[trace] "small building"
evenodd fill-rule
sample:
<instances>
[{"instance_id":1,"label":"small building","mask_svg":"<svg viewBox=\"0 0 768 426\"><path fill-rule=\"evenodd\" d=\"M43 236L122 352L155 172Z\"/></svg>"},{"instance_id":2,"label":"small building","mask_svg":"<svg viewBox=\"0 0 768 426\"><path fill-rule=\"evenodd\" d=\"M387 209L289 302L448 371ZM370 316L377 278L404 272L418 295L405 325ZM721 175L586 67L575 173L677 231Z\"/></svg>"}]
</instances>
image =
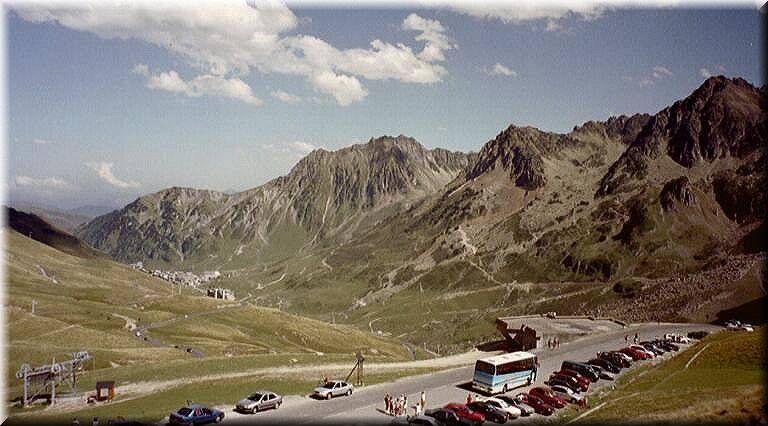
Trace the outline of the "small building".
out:
<instances>
[{"instance_id":1,"label":"small building","mask_svg":"<svg viewBox=\"0 0 768 426\"><path fill-rule=\"evenodd\" d=\"M497 328L506 339L507 346L507 350L512 351L527 351L537 347L537 342L540 338L537 334L536 330L522 323L518 326L517 324L513 325L510 322L503 318L497 318L496 323Z\"/></svg>"},{"instance_id":2,"label":"small building","mask_svg":"<svg viewBox=\"0 0 768 426\"><path fill-rule=\"evenodd\" d=\"M95 397L96 401L106 401L110 402L113 400L115 392L114 391L114 381L100 381L96 383L96 395Z\"/></svg>"},{"instance_id":3,"label":"small building","mask_svg":"<svg viewBox=\"0 0 768 426\"><path fill-rule=\"evenodd\" d=\"M234 292L230 289L224 288L208 288L207 291L207 296L218 299L231 300L235 300L235 296Z\"/></svg>"}]
</instances>

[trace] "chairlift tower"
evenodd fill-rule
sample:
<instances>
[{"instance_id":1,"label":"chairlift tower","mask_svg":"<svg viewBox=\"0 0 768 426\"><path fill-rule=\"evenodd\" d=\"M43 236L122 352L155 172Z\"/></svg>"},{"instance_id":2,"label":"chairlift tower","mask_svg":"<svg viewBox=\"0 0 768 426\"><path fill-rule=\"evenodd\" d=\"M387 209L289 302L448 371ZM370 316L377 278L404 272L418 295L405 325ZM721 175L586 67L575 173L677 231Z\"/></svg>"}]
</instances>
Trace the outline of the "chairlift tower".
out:
<instances>
[{"instance_id":1,"label":"chairlift tower","mask_svg":"<svg viewBox=\"0 0 768 426\"><path fill-rule=\"evenodd\" d=\"M51 393L50 399L51 405L55 404L56 392L56 386L62 383L67 383L73 395L77 395L77 372L83 369L85 361L92 359L87 351L82 351L71 354L71 359L57 363L54 358L51 363L43 366L33 368L27 363L23 364L16 373L17 379L23 380L23 406L28 407L29 403L38 397L50 386Z\"/></svg>"}]
</instances>

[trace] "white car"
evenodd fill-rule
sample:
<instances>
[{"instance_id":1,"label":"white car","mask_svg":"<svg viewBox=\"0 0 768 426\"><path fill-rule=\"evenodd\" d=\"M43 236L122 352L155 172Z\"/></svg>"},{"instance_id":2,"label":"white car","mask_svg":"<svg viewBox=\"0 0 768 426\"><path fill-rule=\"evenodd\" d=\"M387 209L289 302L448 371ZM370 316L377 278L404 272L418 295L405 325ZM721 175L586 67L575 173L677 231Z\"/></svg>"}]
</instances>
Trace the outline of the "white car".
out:
<instances>
[{"instance_id":1,"label":"white car","mask_svg":"<svg viewBox=\"0 0 768 426\"><path fill-rule=\"evenodd\" d=\"M333 397L345 395L350 396L354 389L353 385L343 381L337 380L331 380L321 385L314 389L312 395L315 397L323 399L330 399Z\"/></svg>"},{"instance_id":2,"label":"white car","mask_svg":"<svg viewBox=\"0 0 768 426\"><path fill-rule=\"evenodd\" d=\"M582 404L585 397L579 393L575 392L569 388L564 386L558 385L553 385L549 387L557 396L561 397L567 401L574 404Z\"/></svg>"},{"instance_id":3,"label":"white car","mask_svg":"<svg viewBox=\"0 0 768 426\"><path fill-rule=\"evenodd\" d=\"M664 335L664 340L669 340L676 343L689 344L691 343L691 339L687 337L680 334L674 333L668 333Z\"/></svg>"},{"instance_id":4,"label":"white car","mask_svg":"<svg viewBox=\"0 0 768 426\"><path fill-rule=\"evenodd\" d=\"M514 419L519 417L522 415L522 411L518 408L498 398L492 397L482 400L486 403L495 407L507 413L507 414L510 419Z\"/></svg>"}]
</instances>

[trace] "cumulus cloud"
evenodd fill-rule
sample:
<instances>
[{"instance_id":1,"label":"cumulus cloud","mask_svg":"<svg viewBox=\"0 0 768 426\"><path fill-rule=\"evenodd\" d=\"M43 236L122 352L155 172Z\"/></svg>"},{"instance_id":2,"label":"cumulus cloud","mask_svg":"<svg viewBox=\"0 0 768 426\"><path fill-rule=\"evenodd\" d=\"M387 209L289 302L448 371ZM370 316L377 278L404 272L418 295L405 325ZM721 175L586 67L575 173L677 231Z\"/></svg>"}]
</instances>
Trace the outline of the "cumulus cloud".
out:
<instances>
[{"instance_id":1,"label":"cumulus cloud","mask_svg":"<svg viewBox=\"0 0 768 426\"><path fill-rule=\"evenodd\" d=\"M326 72L319 73L312 77L312 83L317 90L322 93L328 94L334 97L339 105L346 106L354 102L359 101L366 97L368 93L362 86L358 79L352 76L336 74L327 70Z\"/></svg>"},{"instance_id":2,"label":"cumulus cloud","mask_svg":"<svg viewBox=\"0 0 768 426\"><path fill-rule=\"evenodd\" d=\"M663 66L654 66L652 69L652 74L653 78L658 79L662 79L666 77L669 77L674 75L669 69Z\"/></svg>"},{"instance_id":3,"label":"cumulus cloud","mask_svg":"<svg viewBox=\"0 0 768 426\"><path fill-rule=\"evenodd\" d=\"M16 175L14 178L14 182L17 186L24 187L28 187L42 189L57 189L61 190L74 188L72 185L63 179L56 177L35 178L33 177L22 175Z\"/></svg>"},{"instance_id":4,"label":"cumulus cloud","mask_svg":"<svg viewBox=\"0 0 768 426\"><path fill-rule=\"evenodd\" d=\"M146 65L138 65L133 71L148 78L148 87L176 92L191 96L222 96L251 103L256 99L241 78L252 71L304 76L315 89L331 96L342 106L362 100L367 92L358 78L373 80L393 80L405 83L428 84L440 82L447 71L438 63L445 59L444 51L455 48L439 21L426 19L414 14L407 16L401 25L403 30L418 31L415 40L424 42L424 48L418 53L403 43L393 44L374 38L367 48L339 49L314 36L295 33L299 25L297 17L282 3L269 0L228 1L202 0L191 3L140 0L126 3L102 2L89 5L78 3L45 3L32 1L14 7L14 11L23 19L32 22L55 22L70 29L89 32L106 39L140 40L165 49L182 59L201 75L184 81L175 70L152 75Z\"/></svg>"},{"instance_id":5,"label":"cumulus cloud","mask_svg":"<svg viewBox=\"0 0 768 426\"><path fill-rule=\"evenodd\" d=\"M500 63L496 63L491 67L486 69L485 72L490 75L500 75L513 77L517 77L518 73L514 70Z\"/></svg>"},{"instance_id":6,"label":"cumulus cloud","mask_svg":"<svg viewBox=\"0 0 768 426\"><path fill-rule=\"evenodd\" d=\"M454 49L456 46L449 37L444 34L446 30L439 21L424 18L412 12L402 23L402 29L408 31L419 31L420 33L415 40L426 42L424 48L418 55L419 58L428 62L445 60L444 51Z\"/></svg>"},{"instance_id":7,"label":"cumulus cloud","mask_svg":"<svg viewBox=\"0 0 768 426\"><path fill-rule=\"evenodd\" d=\"M128 181L122 180L116 177L112 171L114 164L110 162L94 162L92 163L86 163L86 166L95 171L101 180L115 187L124 189L131 188L136 188L140 186L140 183L133 181Z\"/></svg>"},{"instance_id":8,"label":"cumulus cloud","mask_svg":"<svg viewBox=\"0 0 768 426\"><path fill-rule=\"evenodd\" d=\"M286 92L281 90L277 90L272 92L271 93L272 97L282 102L290 104L295 104L301 102L302 99L298 96Z\"/></svg>"},{"instance_id":9,"label":"cumulus cloud","mask_svg":"<svg viewBox=\"0 0 768 426\"><path fill-rule=\"evenodd\" d=\"M144 63L134 66L133 72L146 78L145 84L147 88L184 94L189 97L199 97L203 96L218 97L241 101L252 105L259 106L264 102L254 96L251 87L236 77L228 78L216 75L200 75L188 81L181 78L177 72L173 70L156 74L150 73L148 68Z\"/></svg>"}]
</instances>

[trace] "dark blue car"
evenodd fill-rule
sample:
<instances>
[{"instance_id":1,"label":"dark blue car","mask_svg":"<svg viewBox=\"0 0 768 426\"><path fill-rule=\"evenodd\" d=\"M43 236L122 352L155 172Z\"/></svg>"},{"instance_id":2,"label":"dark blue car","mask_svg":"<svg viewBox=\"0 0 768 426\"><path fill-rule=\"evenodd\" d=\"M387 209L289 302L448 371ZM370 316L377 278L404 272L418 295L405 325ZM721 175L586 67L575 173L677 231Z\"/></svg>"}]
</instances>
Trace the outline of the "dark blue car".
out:
<instances>
[{"instance_id":1,"label":"dark blue car","mask_svg":"<svg viewBox=\"0 0 768 426\"><path fill-rule=\"evenodd\" d=\"M180 408L175 412L170 414L169 419L169 424L190 425L197 425L215 422L218 423L224 418L224 413L218 409L209 408L199 404L194 404Z\"/></svg>"}]
</instances>

